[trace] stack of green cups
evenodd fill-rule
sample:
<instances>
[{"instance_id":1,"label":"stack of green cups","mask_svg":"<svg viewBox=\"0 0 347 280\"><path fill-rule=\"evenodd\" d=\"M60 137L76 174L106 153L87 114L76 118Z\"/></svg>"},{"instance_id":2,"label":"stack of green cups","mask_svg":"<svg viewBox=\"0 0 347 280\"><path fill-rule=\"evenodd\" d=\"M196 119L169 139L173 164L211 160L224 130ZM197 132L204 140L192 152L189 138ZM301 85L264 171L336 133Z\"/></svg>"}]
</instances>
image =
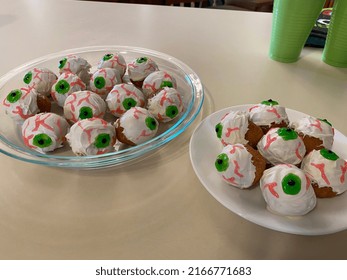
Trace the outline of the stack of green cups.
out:
<instances>
[{"instance_id":1,"label":"stack of green cups","mask_svg":"<svg viewBox=\"0 0 347 280\"><path fill-rule=\"evenodd\" d=\"M271 59L282 62L289 63L294 62L298 60L305 43L324 5L325 0L275 0L274 3L272 23L272 30L269 55Z\"/></svg>"},{"instance_id":2,"label":"stack of green cups","mask_svg":"<svg viewBox=\"0 0 347 280\"><path fill-rule=\"evenodd\" d=\"M338 67L347 67L347 0L335 0L332 12L332 16L330 21L328 33L324 49L322 59L327 64Z\"/></svg>"}]
</instances>

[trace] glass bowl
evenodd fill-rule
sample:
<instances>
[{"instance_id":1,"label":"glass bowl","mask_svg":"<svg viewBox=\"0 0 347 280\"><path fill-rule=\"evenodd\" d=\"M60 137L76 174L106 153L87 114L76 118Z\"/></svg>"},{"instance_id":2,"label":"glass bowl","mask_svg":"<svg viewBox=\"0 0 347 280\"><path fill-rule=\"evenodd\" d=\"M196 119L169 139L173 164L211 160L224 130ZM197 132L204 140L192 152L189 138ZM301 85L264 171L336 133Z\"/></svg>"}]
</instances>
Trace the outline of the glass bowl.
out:
<instances>
[{"instance_id":1,"label":"glass bowl","mask_svg":"<svg viewBox=\"0 0 347 280\"><path fill-rule=\"evenodd\" d=\"M1 103L0 108L0 152L13 158L32 163L55 167L76 168L82 169L99 168L118 165L139 157L162 146L172 140L185 131L197 116L200 111L204 97L204 91L202 83L196 73L185 64L177 59L166 54L151 50L141 48L125 46L94 46L67 50L45 56L25 64L11 71L0 78L0 99ZM25 86L23 80L24 74L34 67L46 67L59 75L58 70L59 60L67 55L72 54L79 55L88 61L92 66L91 72L96 69L96 66L106 53L120 52L128 63L137 57L146 56L152 58L157 64L160 70L166 70L174 76L177 82L178 90L181 93L184 104L184 110L180 116L175 120L163 125L161 124L156 137L144 143L132 147L120 144L114 152L93 156L75 156L66 142L63 148L58 149L51 153L43 154L37 152L25 146L21 134L21 125L16 124L5 112L2 102L11 90Z\"/></svg>"}]
</instances>

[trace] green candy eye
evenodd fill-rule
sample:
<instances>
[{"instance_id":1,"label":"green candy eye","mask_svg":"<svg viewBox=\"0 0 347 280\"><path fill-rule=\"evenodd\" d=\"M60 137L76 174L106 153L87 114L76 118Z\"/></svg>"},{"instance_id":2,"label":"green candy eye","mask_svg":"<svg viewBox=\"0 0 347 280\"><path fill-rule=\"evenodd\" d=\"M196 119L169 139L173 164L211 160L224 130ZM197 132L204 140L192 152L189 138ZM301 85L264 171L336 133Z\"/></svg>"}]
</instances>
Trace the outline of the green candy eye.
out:
<instances>
[{"instance_id":1,"label":"green candy eye","mask_svg":"<svg viewBox=\"0 0 347 280\"><path fill-rule=\"evenodd\" d=\"M330 150L328 150L324 148L320 150L320 154L325 158L332 161L337 161L335 160L339 159L339 156L332 151Z\"/></svg>"},{"instance_id":2,"label":"green candy eye","mask_svg":"<svg viewBox=\"0 0 347 280\"><path fill-rule=\"evenodd\" d=\"M58 65L59 69L62 69L65 65L67 61L67 58L63 58L63 59L59 61L59 67Z\"/></svg>"},{"instance_id":3,"label":"green candy eye","mask_svg":"<svg viewBox=\"0 0 347 280\"><path fill-rule=\"evenodd\" d=\"M222 131L223 127L221 123L218 123L215 127L215 131L217 135L218 138L221 138L222 134Z\"/></svg>"},{"instance_id":4,"label":"green candy eye","mask_svg":"<svg viewBox=\"0 0 347 280\"><path fill-rule=\"evenodd\" d=\"M109 146L111 141L111 139L110 135L106 133L101 133L103 134L99 134L95 139L95 141L94 145L98 148L105 148Z\"/></svg>"},{"instance_id":5,"label":"green candy eye","mask_svg":"<svg viewBox=\"0 0 347 280\"><path fill-rule=\"evenodd\" d=\"M55 89L57 93L62 94L64 94L62 95L66 94L68 91L69 93L70 87L69 83L65 80L61 80L57 82L55 86Z\"/></svg>"},{"instance_id":6,"label":"green candy eye","mask_svg":"<svg viewBox=\"0 0 347 280\"><path fill-rule=\"evenodd\" d=\"M123 107L127 110L129 110L131 108L136 106L137 102L132 98L125 98L123 102L122 103Z\"/></svg>"},{"instance_id":7,"label":"green candy eye","mask_svg":"<svg viewBox=\"0 0 347 280\"><path fill-rule=\"evenodd\" d=\"M105 61L110 60L113 56L113 54L106 54L105 56L104 54L103 60Z\"/></svg>"},{"instance_id":8,"label":"green candy eye","mask_svg":"<svg viewBox=\"0 0 347 280\"><path fill-rule=\"evenodd\" d=\"M227 170L229 166L229 159L227 155L228 154L223 153L221 154L219 154L215 162L215 166L218 172L222 172Z\"/></svg>"},{"instance_id":9,"label":"green candy eye","mask_svg":"<svg viewBox=\"0 0 347 280\"><path fill-rule=\"evenodd\" d=\"M22 93L20 90L16 89L17 90L12 90L7 96L7 98L6 98L8 102L13 103L17 102L21 97Z\"/></svg>"},{"instance_id":10,"label":"green candy eye","mask_svg":"<svg viewBox=\"0 0 347 280\"><path fill-rule=\"evenodd\" d=\"M298 134L293 130L289 128L279 128L277 132L279 136L281 136L285 141L292 140L296 139L298 136Z\"/></svg>"},{"instance_id":11,"label":"green candy eye","mask_svg":"<svg viewBox=\"0 0 347 280\"><path fill-rule=\"evenodd\" d=\"M97 76L94 80L94 84L97 89L101 89L105 86L106 82L104 78L99 76L98 78Z\"/></svg>"},{"instance_id":12,"label":"green candy eye","mask_svg":"<svg viewBox=\"0 0 347 280\"><path fill-rule=\"evenodd\" d=\"M27 73L26 73L23 79L24 83L29 84L31 82L32 78L32 72L31 71Z\"/></svg>"},{"instance_id":13,"label":"green candy eye","mask_svg":"<svg viewBox=\"0 0 347 280\"><path fill-rule=\"evenodd\" d=\"M284 192L285 193L289 195L295 195L299 193L301 189L301 179L297 175L290 173L289 174L285 176L282 180L282 188Z\"/></svg>"},{"instance_id":14,"label":"green candy eye","mask_svg":"<svg viewBox=\"0 0 347 280\"><path fill-rule=\"evenodd\" d=\"M153 131L154 130L157 128L157 123L155 119L151 117L147 117L145 120L145 123L148 128Z\"/></svg>"},{"instance_id":15,"label":"green candy eye","mask_svg":"<svg viewBox=\"0 0 347 280\"><path fill-rule=\"evenodd\" d=\"M160 88L162 88L166 87L173 88L173 83L170 81L162 81L161 86L160 84Z\"/></svg>"},{"instance_id":16,"label":"green candy eye","mask_svg":"<svg viewBox=\"0 0 347 280\"><path fill-rule=\"evenodd\" d=\"M178 108L176 106L172 105L168 106L166 109L166 113L165 111L166 116L167 116L172 119L177 116L178 112Z\"/></svg>"},{"instance_id":17,"label":"green candy eye","mask_svg":"<svg viewBox=\"0 0 347 280\"><path fill-rule=\"evenodd\" d=\"M329 125L330 126L332 126L332 124L326 119L318 119L321 121Z\"/></svg>"},{"instance_id":18,"label":"green candy eye","mask_svg":"<svg viewBox=\"0 0 347 280\"><path fill-rule=\"evenodd\" d=\"M140 64L143 63L147 62L148 58L146 57L141 57L137 59L136 58L136 62Z\"/></svg>"},{"instance_id":19,"label":"green candy eye","mask_svg":"<svg viewBox=\"0 0 347 280\"><path fill-rule=\"evenodd\" d=\"M80 107L79 114L79 118L81 119L85 119L92 118L93 116L93 112L91 108L89 107L82 107L81 109Z\"/></svg>"},{"instance_id":20,"label":"green candy eye","mask_svg":"<svg viewBox=\"0 0 347 280\"><path fill-rule=\"evenodd\" d=\"M53 142L51 138L46 134L42 133L43 134L37 134L33 139L33 145L38 146L36 147L42 148L49 147L52 143Z\"/></svg>"},{"instance_id":21,"label":"green candy eye","mask_svg":"<svg viewBox=\"0 0 347 280\"><path fill-rule=\"evenodd\" d=\"M262 103L260 104L262 104L270 106L279 105L279 103L278 102L271 99L269 99L265 101L260 102Z\"/></svg>"}]
</instances>

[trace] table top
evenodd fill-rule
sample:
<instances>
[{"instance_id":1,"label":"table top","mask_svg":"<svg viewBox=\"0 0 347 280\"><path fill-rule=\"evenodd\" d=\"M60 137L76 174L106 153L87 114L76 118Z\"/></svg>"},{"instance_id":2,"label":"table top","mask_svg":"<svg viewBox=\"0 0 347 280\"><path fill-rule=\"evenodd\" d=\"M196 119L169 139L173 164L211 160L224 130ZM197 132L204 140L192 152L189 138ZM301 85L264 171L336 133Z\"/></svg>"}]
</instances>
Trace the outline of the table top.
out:
<instances>
[{"instance_id":1,"label":"table top","mask_svg":"<svg viewBox=\"0 0 347 280\"><path fill-rule=\"evenodd\" d=\"M262 13L207 9L76 1L5 0L0 11L0 35L1 39L0 66L0 76L29 60L66 49L99 45L118 45L142 47L166 53L183 61L198 73L206 89L206 98L200 115L187 131L161 149L137 162L114 168L86 171L51 168L18 161L0 153L0 259L345 259L347 255L347 231L321 236L301 236L274 231L254 224L233 213L220 204L207 192L194 173L189 156L189 140L193 130L201 120L213 112L228 106L255 103L270 98L277 100L284 106L316 116L324 115L342 133L347 134L345 105L347 101L347 69L334 68L321 62L322 49L304 49L298 62L291 64L278 63L267 58L271 28L271 13Z\"/></svg>"}]
</instances>

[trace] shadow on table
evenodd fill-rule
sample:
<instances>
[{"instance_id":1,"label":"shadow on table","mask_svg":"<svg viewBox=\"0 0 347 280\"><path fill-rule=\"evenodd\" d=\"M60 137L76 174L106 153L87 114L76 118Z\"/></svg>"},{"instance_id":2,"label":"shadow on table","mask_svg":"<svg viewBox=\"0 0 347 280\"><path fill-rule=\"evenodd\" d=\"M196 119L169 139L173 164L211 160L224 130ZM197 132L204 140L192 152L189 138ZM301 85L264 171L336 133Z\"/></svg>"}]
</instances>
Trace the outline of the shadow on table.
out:
<instances>
[{"instance_id":1,"label":"shadow on table","mask_svg":"<svg viewBox=\"0 0 347 280\"><path fill-rule=\"evenodd\" d=\"M4 14L6 15L0 15L0 28L13 22L16 20L16 17L12 15Z\"/></svg>"}]
</instances>

